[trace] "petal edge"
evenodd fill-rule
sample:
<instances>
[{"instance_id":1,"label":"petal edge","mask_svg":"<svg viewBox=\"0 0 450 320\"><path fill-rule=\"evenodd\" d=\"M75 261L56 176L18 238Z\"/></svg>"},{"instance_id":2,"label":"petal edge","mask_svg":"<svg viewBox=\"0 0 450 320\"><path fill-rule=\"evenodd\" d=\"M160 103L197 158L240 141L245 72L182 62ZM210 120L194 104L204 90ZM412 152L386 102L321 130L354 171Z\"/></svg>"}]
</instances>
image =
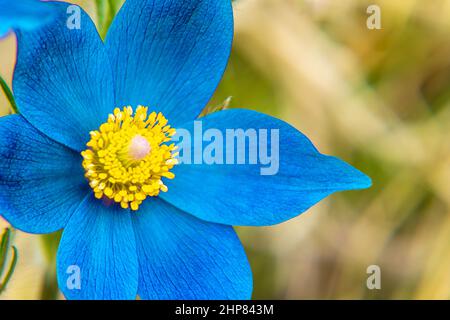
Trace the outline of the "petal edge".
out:
<instances>
[{"instance_id":1,"label":"petal edge","mask_svg":"<svg viewBox=\"0 0 450 320\"><path fill-rule=\"evenodd\" d=\"M162 198L182 210L190 213L203 220L230 225L247 226L260 226L277 224L293 218L334 192L366 188L371 185L371 180L363 173L337 158L320 154L307 137L288 124L280 120L254 111L239 109L232 109L215 113L199 119L204 133L209 129L219 130L225 138L227 129L236 129L275 130L279 131L279 169L275 175L261 175L261 166L247 164L193 164L181 164L174 167L175 179L166 182L169 192L161 194ZM182 127L195 136L194 122ZM224 153L239 154L236 143L234 147ZM191 143L191 155L196 154L195 143ZM267 137L268 145L267 150L271 150L271 138ZM226 141L223 137L223 148L226 150ZM253 146L254 151L260 146Z\"/></svg>"},{"instance_id":2,"label":"petal edge","mask_svg":"<svg viewBox=\"0 0 450 320\"><path fill-rule=\"evenodd\" d=\"M13 115L0 118L0 214L16 228L26 232L35 233L49 233L63 228L72 214L89 192L88 185L84 178L84 173L81 166L82 159L80 155L45 136L31 125L21 115Z\"/></svg>"},{"instance_id":3,"label":"petal edge","mask_svg":"<svg viewBox=\"0 0 450 320\"><path fill-rule=\"evenodd\" d=\"M90 195L85 200L71 218L63 233L57 255L57 266L58 286L68 299L87 300L107 299L112 300L134 299L137 293L138 277L137 261L135 240L130 217L130 212L115 206L108 207L103 203ZM77 277L78 272L79 279L70 277Z\"/></svg>"},{"instance_id":4,"label":"petal edge","mask_svg":"<svg viewBox=\"0 0 450 320\"><path fill-rule=\"evenodd\" d=\"M160 199L156 198L146 202L133 218L133 222L137 241L138 256L140 260L139 295L144 299L173 299L177 300L202 299L220 300L225 299L250 299L252 290L252 274L244 251L239 239L232 227L205 222L179 210Z\"/></svg>"},{"instance_id":5,"label":"petal edge","mask_svg":"<svg viewBox=\"0 0 450 320\"><path fill-rule=\"evenodd\" d=\"M203 109L213 94L222 77L230 55L233 36L233 16L231 1L205 0L181 0L171 1L149 0L127 0L114 20L107 35L106 44L115 73L116 105L144 105L161 112L166 116L172 126L194 119Z\"/></svg>"}]
</instances>

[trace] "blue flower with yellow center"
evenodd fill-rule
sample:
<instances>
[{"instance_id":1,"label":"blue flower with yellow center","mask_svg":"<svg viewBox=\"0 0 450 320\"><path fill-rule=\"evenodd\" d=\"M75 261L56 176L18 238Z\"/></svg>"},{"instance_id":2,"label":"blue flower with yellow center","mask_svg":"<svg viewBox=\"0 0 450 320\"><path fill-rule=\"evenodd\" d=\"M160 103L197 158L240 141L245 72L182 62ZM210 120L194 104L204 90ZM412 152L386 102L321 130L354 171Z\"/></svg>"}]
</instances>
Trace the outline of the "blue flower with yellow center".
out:
<instances>
[{"instance_id":1,"label":"blue flower with yellow center","mask_svg":"<svg viewBox=\"0 0 450 320\"><path fill-rule=\"evenodd\" d=\"M0 37L5 36L10 31L14 29L26 30L31 30L40 26L50 21L54 15L54 11L51 4L47 2L43 2L39 0L0 0Z\"/></svg>"},{"instance_id":2,"label":"blue flower with yellow center","mask_svg":"<svg viewBox=\"0 0 450 320\"><path fill-rule=\"evenodd\" d=\"M223 110L198 119L222 77L230 53L233 35L232 2L224 0L127 0L113 22L103 43L91 19L82 11L80 28L67 28L67 3L54 3L58 18L34 32L18 32L18 55L13 84L15 98L21 114L0 118L0 213L15 227L28 233L49 233L64 228L57 256L58 285L66 297L72 299L133 299L138 295L143 299L249 299L252 293L252 274L243 248L232 226L263 226L277 224L297 216L325 197L337 191L365 188L371 185L369 177L338 159L321 154L304 135L285 122L257 112L239 109ZM249 163L234 164L180 163L175 138L179 127L193 134L198 120L204 130L212 129L224 132L229 128L279 130L279 169L276 174L262 175L259 167Z\"/></svg>"}]
</instances>

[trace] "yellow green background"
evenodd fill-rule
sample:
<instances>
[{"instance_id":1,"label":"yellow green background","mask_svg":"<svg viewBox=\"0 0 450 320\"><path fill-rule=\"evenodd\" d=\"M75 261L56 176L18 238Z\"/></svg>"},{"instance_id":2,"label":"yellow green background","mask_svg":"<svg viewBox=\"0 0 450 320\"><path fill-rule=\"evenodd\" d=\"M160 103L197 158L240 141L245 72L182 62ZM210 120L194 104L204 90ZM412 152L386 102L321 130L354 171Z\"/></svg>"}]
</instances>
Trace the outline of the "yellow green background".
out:
<instances>
[{"instance_id":1,"label":"yellow green background","mask_svg":"<svg viewBox=\"0 0 450 320\"><path fill-rule=\"evenodd\" d=\"M372 189L335 194L297 218L277 226L261 228L239 228L239 234L246 248L254 274L254 299L450 299L450 1L442 0L425 1L413 0L390 1L338 0L239 0L234 3L235 23L235 42L230 62L223 81L210 104L218 105L232 95L230 107L243 107L260 111L276 116L290 123L307 135L322 152L340 157L371 176L374 183ZM31 299L63 297L54 290L53 253L56 247L54 237L43 237L15 232L14 242L19 251L19 262L8 288L0 299ZM15 39L13 35L0 41L0 73L10 84L15 61ZM368 30L366 26L366 9L371 4L379 4L382 14L382 30ZM380 265L382 290L370 290L366 288L367 266ZM96 19L95 0L77 1ZM10 112L7 100L0 93L0 116ZM0 221L0 228L8 225Z\"/></svg>"}]
</instances>

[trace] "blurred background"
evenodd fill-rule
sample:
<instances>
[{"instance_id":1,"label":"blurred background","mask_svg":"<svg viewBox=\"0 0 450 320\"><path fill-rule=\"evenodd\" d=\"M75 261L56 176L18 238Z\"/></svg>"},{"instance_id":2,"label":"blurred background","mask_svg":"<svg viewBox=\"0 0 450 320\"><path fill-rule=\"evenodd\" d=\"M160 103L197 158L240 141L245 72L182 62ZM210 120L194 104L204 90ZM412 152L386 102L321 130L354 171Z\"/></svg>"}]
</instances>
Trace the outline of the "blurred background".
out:
<instances>
[{"instance_id":1,"label":"blurred background","mask_svg":"<svg viewBox=\"0 0 450 320\"><path fill-rule=\"evenodd\" d=\"M371 176L374 182L372 189L335 194L295 219L276 226L264 228L239 228L238 232L246 248L254 274L254 299L450 299L450 1L388 0L238 0L234 2L235 24L235 40L231 59L223 80L210 104L215 106L232 97L229 107L243 107L264 112L287 121L306 134L323 153L338 156ZM54 267L54 253L57 247L58 235L43 236L29 235L16 231L12 240L19 253L17 267L7 288L0 299L45 299L62 298L55 286ZM10 85L15 61L15 36L0 40L0 74ZM103 8L103 0L71 1L81 4L104 31L109 20L99 13L96 4ZM377 4L381 9L381 30L369 30L366 25L368 5ZM366 285L367 269L371 264L381 267L381 290L369 290ZM0 116L10 113L8 100L0 93ZM8 225L0 221L1 230Z\"/></svg>"}]
</instances>

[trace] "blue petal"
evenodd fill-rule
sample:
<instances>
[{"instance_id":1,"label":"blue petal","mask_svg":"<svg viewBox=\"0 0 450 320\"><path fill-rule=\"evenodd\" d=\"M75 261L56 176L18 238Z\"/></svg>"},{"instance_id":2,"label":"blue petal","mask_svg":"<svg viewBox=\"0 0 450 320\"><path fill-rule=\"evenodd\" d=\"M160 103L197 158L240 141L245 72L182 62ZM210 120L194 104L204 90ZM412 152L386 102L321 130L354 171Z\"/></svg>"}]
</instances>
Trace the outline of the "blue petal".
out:
<instances>
[{"instance_id":1,"label":"blue petal","mask_svg":"<svg viewBox=\"0 0 450 320\"><path fill-rule=\"evenodd\" d=\"M6 33L14 28L28 31L47 23L54 17L54 11L51 4L46 2L42 2L37 0L0 0L0 37L4 36Z\"/></svg>"},{"instance_id":2,"label":"blue petal","mask_svg":"<svg viewBox=\"0 0 450 320\"><path fill-rule=\"evenodd\" d=\"M10 31L10 27L7 25L1 25L0 23L0 39L5 36L8 35L9 31Z\"/></svg>"},{"instance_id":3,"label":"blue petal","mask_svg":"<svg viewBox=\"0 0 450 320\"><path fill-rule=\"evenodd\" d=\"M172 1L150 0L127 0L111 26L107 36L106 43L115 73L116 97L116 105L144 105L161 112L167 117L171 125L178 125L195 118L207 104L223 75L230 53L233 34L233 21L231 0L182 0Z\"/></svg>"},{"instance_id":4,"label":"blue petal","mask_svg":"<svg viewBox=\"0 0 450 320\"><path fill-rule=\"evenodd\" d=\"M59 287L67 299L88 300L100 299L115 300L133 299L136 297L138 282L138 267L135 240L129 211L114 205L109 206L91 196L84 201L73 215L63 233L57 256L57 273Z\"/></svg>"},{"instance_id":5,"label":"blue petal","mask_svg":"<svg viewBox=\"0 0 450 320\"><path fill-rule=\"evenodd\" d=\"M67 24L72 25L73 10L67 13L70 4L62 3L54 3L57 14L55 20L41 28L32 32L18 32L18 57L13 82L15 98L22 115L32 124L43 133L59 142L79 151L85 148L85 144L89 139L89 132L107 120L107 116L114 108L114 95L112 81L112 73L108 58L102 42L93 23L85 12L81 10L81 18L80 29L69 29Z\"/></svg>"},{"instance_id":6,"label":"blue petal","mask_svg":"<svg viewBox=\"0 0 450 320\"><path fill-rule=\"evenodd\" d=\"M293 127L280 120L250 110L228 110L209 115L202 119L204 133L209 128L219 129L225 138L225 129L279 129L279 163L278 170L273 165L272 175L261 175L261 168L270 165L250 165L247 157L247 164L224 165L186 164L179 165L174 168L176 178L166 183L170 191L161 194L162 198L184 211L188 212L204 220L231 225L247 225L256 226L276 224L297 216L330 194L337 191L366 188L371 185L370 179L355 168L336 158L320 154L307 138ZM237 153L237 142L230 151ZM193 132L192 123L185 128ZM272 136L268 130L268 143ZM196 152L192 143L192 155ZM271 151L271 143L267 149Z\"/></svg>"},{"instance_id":7,"label":"blue petal","mask_svg":"<svg viewBox=\"0 0 450 320\"><path fill-rule=\"evenodd\" d=\"M251 299L252 285L252 274L243 248L232 227L202 221L179 210L159 199L155 198L144 202L141 208L132 218L136 237L139 266L139 285L138 294L142 299Z\"/></svg>"},{"instance_id":8,"label":"blue petal","mask_svg":"<svg viewBox=\"0 0 450 320\"><path fill-rule=\"evenodd\" d=\"M26 232L35 233L49 233L64 228L72 214L89 191L81 165L81 156L69 149L49 139L33 127L22 117L17 115L0 118L0 214L16 228Z\"/></svg>"}]
</instances>

